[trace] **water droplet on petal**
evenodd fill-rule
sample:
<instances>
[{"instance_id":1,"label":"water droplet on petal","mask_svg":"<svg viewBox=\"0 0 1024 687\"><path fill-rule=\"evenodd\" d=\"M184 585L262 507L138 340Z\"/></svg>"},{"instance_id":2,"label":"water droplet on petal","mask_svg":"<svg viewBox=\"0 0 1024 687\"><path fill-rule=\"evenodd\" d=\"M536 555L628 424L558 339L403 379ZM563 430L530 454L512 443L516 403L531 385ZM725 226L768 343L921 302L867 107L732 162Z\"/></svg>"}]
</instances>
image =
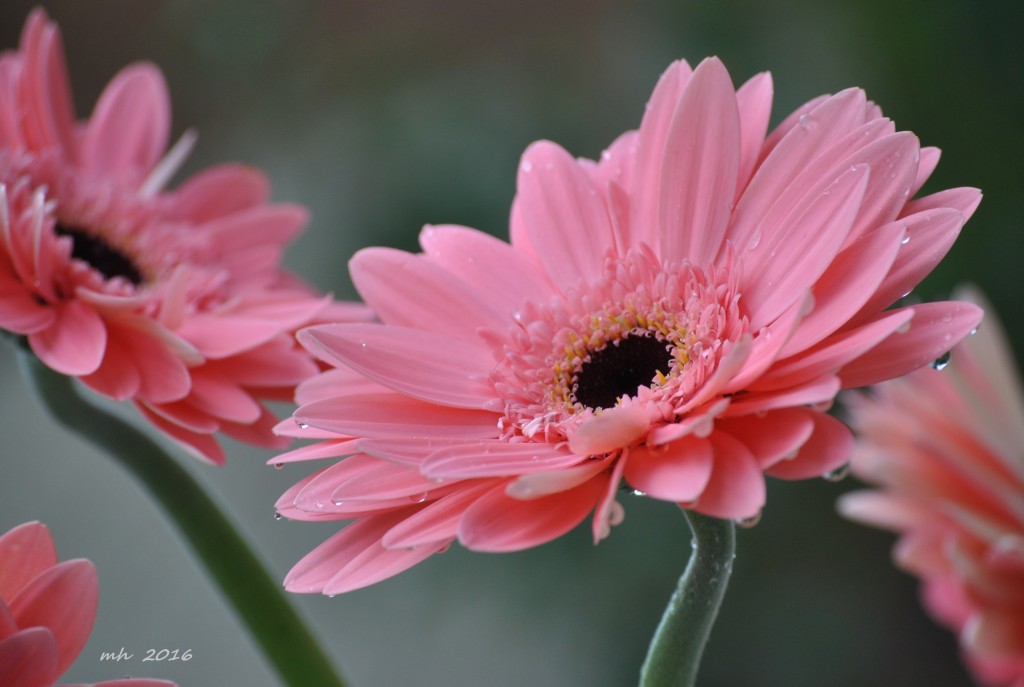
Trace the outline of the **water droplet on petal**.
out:
<instances>
[{"instance_id":1,"label":"water droplet on petal","mask_svg":"<svg viewBox=\"0 0 1024 687\"><path fill-rule=\"evenodd\" d=\"M930 366L934 369L940 371L947 367L951 360L952 355L952 351L948 351L937 358L932 362Z\"/></svg>"},{"instance_id":2,"label":"water droplet on petal","mask_svg":"<svg viewBox=\"0 0 1024 687\"><path fill-rule=\"evenodd\" d=\"M306 422L296 419L295 422L298 427L299 428L304 430L309 428L309 426Z\"/></svg>"},{"instance_id":3,"label":"water droplet on petal","mask_svg":"<svg viewBox=\"0 0 1024 687\"><path fill-rule=\"evenodd\" d=\"M756 514L746 518L741 518L734 521L737 526L744 528L751 528L757 525L760 521L762 517L761 511Z\"/></svg>"},{"instance_id":4,"label":"water droplet on petal","mask_svg":"<svg viewBox=\"0 0 1024 687\"><path fill-rule=\"evenodd\" d=\"M901 245L907 245L910 241L910 237L909 235L905 235L901 240Z\"/></svg>"},{"instance_id":5,"label":"water droplet on petal","mask_svg":"<svg viewBox=\"0 0 1024 687\"><path fill-rule=\"evenodd\" d=\"M279 512L275 511L274 514L274 519L277 521L284 519L284 515Z\"/></svg>"},{"instance_id":6,"label":"water droplet on petal","mask_svg":"<svg viewBox=\"0 0 1024 687\"><path fill-rule=\"evenodd\" d=\"M521 168L522 172L527 173L531 172L533 168L532 161L526 160L522 162Z\"/></svg>"},{"instance_id":7,"label":"water droplet on petal","mask_svg":"<svg viewBox=\"0 0 1024 687\"><path fill-rule=\"evenodd\" d=\"M838 482L846 478L850 473L851 468L849 463L846 463L824 474L823 478L828 481L833 482Z\"/></svg>"},{"instance_id":8,"label":"water droplet on petal","mask_svg":"<svg viewBox=\"0 0 1024 687\"><path fill-rule=\"evenodd\" d=\"M420 494L411 495L408 497L411 502L416 503L422 503L426 501L429 493L425 492Z\"/></svg>"},{"instance_id":9,"label":"water droplet on petal","mask_svg":"<svg viewBox=\"0 0 1024 687\"><path fill-rule=\"evenodd\" d=\"M273 467L277 470L280 470L284 468L284 463L275 463Z\"/></svg>"},{"instance_id":10,"label":"water droplet on petal","mask_svg":"<svg viewBox=\"0 0 1024 687\"><path fill-rule=\"evenodd\" d=\"M640 490L634 489L633 489L631 493L635 496L644 497L646 497L647 493Z\"/></svg>"}]
</instances>

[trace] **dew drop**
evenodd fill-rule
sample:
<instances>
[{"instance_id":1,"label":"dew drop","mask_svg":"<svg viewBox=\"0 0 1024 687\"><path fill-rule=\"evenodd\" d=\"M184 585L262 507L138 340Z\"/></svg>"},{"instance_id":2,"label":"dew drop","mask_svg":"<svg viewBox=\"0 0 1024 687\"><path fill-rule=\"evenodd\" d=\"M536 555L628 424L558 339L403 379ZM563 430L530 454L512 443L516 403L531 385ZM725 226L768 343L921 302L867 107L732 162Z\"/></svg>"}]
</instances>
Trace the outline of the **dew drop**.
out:
<instances>
[{"instance_id":1,"label":"dew drop","mask_svg":"<svg viewBox=\"0 0 1024 687\"><path fill-rule=\"evenodd\" d=\"M273 465L274 469L278 470L282 470L284 467L284 463L276 463Z\"/></svg>"},{"instance_id":2,"label":"dew drop","mask_svg":"<svg viewBox=\"0 0 1024 687\"><path fill-rule=\"evenodd\" d=\"M910 241L910 237L909 235L905 235L902 239L901 241L901 245L907 245Z\"/></svg>"},{"instance_id":3,"label":"dew drop","mask_svg":"<svg viewBox=\"0 0 1024 687\"><path fill-rule=\"evenodd\" d=\"M331 599L335 598L336 594L326 594L327 598L331 598Z\"/></svg>"},{"instance_id":4,"label":"dew drop","mask_svg":"<svg viewBox=\"0 0 1024 687\"><path fill-rule=\"evenodd\" d=\"M274 514L274 519L277 521L284 519L284 515L279 512L275 511Z\"/></svg>"},{"instance_id":5,"label":"dew drop","mask_svg":"<svg viewBox=\"0 0 1024 687\"><path fill-rule=\"evenodd\" d=\"M416 503L422 503L426 501L428 497L428 492L423 493L411 495L408 497L411 502Z\"/></svg>"},{"instance_id":6,"label":"dew drop","mask_svg":"<svg viewBox=\"0 0 1024 687\"><path fill-rule=\"evenodd\" d=\"M298 428L303 429L308 429L309 425L305 422L298 419L296 419L295 422Z\"/></svg>"},{"instance_id":7,"label":"dew drop","mask_svg":"<svg viewBox=\"0 0 1024 687\"><path fill-rule=\"evenodd\" d=\"M637 489L633 489L631 492L633 496L645 497L647 496L646 492Z\"/></svg>"},{"instance_id":8,"label":"dew drop","mask_svg":"<svg viewBox=\"0 0 1024 687\"><path fill-rule=\"evenodd\" d=\"M528 173L532 171L533 166L532 161L526 160L521 164L521 169L524 173Z\"/></svg>"},{"instance_id":9,"label":"dew drop","mask_svg":"<svg viewBox=\"0 0 1024 687\"><path fill-rule=\"evenodd\" d=\"M761 240L762 236L762 232L758 229L751 238L748 243L747 248L749 250L754 250L759 244Z\"/></svg>"},{"instance_id":10,"label":"dew drop","mask_svg":"<svg viewBox=\"0 0 1024 687\"><path fill-rule=\"evenodd\" d=\"M905 333L910 331L911 325L911 321L907 319L907 321L900 325L895 331L896 333L901 334Z\"/></svg>"},{"instance_id":11,"label":"dew drop","mask_svg":"<svg viewBox=\"0 0 1024 687\"><path fill-rule=\"evenodd\" d=\"M736 525L742 528L751 528L757 525L760 521L762 517L761 511L751 517L737 519L734 521Z\"/></svg>"},{"instance_id":12,"label":"dew drop","mask_svg":"<svg viewBox=\"0 0 1024 687\"><path fill-rule=\"evenodd\" d=\"M952 355L952 351L948 351L931 362L930 366L934 369L941 371L947 367L951 360Z\"/></svg>"},{"instance_id":13,"label":"dew drop","mask_svg":"<svg viewBox=\"0 0 1024 687\"><path fill-rule=\"evenodd\" d=\"M976 334L979 328L975 327L971 329L969 333L969 336L972 336Z\"/></svg>"},{"instance_id":14,"label":"dew drop","mask_svg":"<svg viewBox=\"0 0 1024 687\"><path fill-rule=\"evenodd\" d=\"M851 468L849 463L846 463L824 474L823 478L830 482L838 482L846 478L850 473Z\"/></svg>"}]
</instances>

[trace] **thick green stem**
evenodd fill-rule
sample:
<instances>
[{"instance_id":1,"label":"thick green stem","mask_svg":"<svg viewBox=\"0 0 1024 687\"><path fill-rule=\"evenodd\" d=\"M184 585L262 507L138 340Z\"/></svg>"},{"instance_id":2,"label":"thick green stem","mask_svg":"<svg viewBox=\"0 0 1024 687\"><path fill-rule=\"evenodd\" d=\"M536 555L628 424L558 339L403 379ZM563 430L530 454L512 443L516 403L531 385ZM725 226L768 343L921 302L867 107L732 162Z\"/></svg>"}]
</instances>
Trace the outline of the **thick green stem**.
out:
<instances>
[{"instance_id":1,"label":"thick green stem","mask_svg":"<svg viewBox=\"0 0 1024 687\"><path fill-rule=\"evenodd\" d=\"M106 451L140 481L161 506L230 602L284 683L290 687L344 687L344 683L278 584L226 516L198 482L170 455L140 430L85 401L75 389L71 379L47 368L21 344L18 348L20 365L26 379L48 411L65 427Z\"/></svg>"},{"instance_id":2,"label":"thick green stem","mask_svg":"<svg viewBox=\"0 0 1024 687\"><path fill-rule=\"evenodd\" d=\"M735 525L730 521L705 516L689 511L684 511L693 533L691 556L652 639L640 676L640 687L692 687L695 683L701 657L725 593L735 555Z\"/></svg>"}]
</instances>

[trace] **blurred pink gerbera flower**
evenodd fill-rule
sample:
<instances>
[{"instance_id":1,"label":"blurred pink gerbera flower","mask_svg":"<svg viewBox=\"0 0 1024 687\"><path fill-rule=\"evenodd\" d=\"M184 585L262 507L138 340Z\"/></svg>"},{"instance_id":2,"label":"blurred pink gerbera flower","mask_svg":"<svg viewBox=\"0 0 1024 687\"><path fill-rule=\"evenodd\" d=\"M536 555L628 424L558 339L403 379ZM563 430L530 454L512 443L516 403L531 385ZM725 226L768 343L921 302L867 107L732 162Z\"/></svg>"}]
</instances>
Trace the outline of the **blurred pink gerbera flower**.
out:
<instances>
[{"instance_id":1,"label":"blurred pink gerbera flower","mask_svg":"<svg viewBox=\"0 0 1024 687\"><path fill-rule=\"evenodd\" d=\"M789 480L822 475L847 462L852 440L846 427L823 412L839 390L901 375L943 354L980 321L980 310L968 304L942 302L885 311L936 265L980 200L976 189L957 189L910 201L939 158L889 121L856 89L811 101L766 137L773 88L768 74L758 74L737 91L720 61L708 58L695 69L677 62L661 78L638 130L622 135L596 162L577 160L549 141L534 144L523 155L511 218L511 245L476 231L455 226L429 227L421 234L422 255L381 248L362 251L350 263L355 285L383 323L314 327L299 333L302 343L337 368L299 387L296 424L282 423L282 433L328 440L286 455L278 461L353 455L292 487L277 506L290 519L356 519L298 563L285 582L290 590L334 593L376 582L458 541L476 551L508 551L532 547L564 534L593 511L593 537L600 540L624 514L616 498L623 487L716 517L742 519L757 517L765 501L764 473Z\"/></svg>"},{"instance_id":2,"label":"blurred pink gerbera flower","mask_svg":"<svg viewBox=\"0 0 1024 687\"><path fill-rule=\"evenodd\" d=\"M333 304L279 269L283 246L300 231L307 213L299 206L267 204L268 185L261 172L235 164L205 170L169 193L162 188L187 154L192 138L189 133L167 153L171 106L160 70L148 64L129 65L106 87L88 121L75 122L58 29L39 9L27 20L19 50L0 55L0 328L25 336L34 353L51 369L79 378L92 389L118 400L131 399L151 422L210 461L223 462L223 452L211 435L219 430L245 441L281 447L271 430L275 420L259 399L290 397L295 384L317 371L309 356L294 344L290 332L319 318L362 319L362 307Z\"/></svg>"},{"instance_id":3,"label":"blurred pink gerbera flower","mask_svg":"<svg viewBox=\"0 0 1024 687\"><path fill-rule=\"evenodd\" d=\"M95 567L89 560L77 559L58 563L54 544L47 528L38 522L29 522L16 527L0 536L0 683L6 687L50 687L65 672L84 647L94 624L98 601L98 586ZM173 683L161 680L137 679L121 679L99 683L94 687L174 687Z\"/></svg>"},{"instance_id":4,"label":"blurred pink gerbera flower","mask_svg":"<svg viewBox=\"0 0 1024 687\"><path fill-rule=\"evenodd\" d=\"M990 313L981 329L953 351L952 359L942 373L927 368L850 399L852 423L860 434L852 463L855 475L880 487L880 491L856 491L843 496L839 509L848 517L900 533L894 555L897 565L922 578L924 603L939 621L958 632L967 662L983 684L1024 687L1024 396L1015 367L997 320Z\"/></svg>"}]
</instances>

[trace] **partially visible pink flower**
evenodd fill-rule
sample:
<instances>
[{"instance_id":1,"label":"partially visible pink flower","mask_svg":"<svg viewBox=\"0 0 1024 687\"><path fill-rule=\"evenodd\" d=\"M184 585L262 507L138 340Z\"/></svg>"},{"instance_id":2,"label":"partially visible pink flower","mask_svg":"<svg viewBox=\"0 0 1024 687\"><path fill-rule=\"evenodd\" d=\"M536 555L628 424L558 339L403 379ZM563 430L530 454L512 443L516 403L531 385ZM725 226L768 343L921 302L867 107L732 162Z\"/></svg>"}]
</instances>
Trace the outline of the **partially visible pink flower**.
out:
<instances>
[{"instance_id":1,"label":"partially visible pink flower","mask_svg":"<svg viewBox=\"0 0 1024 687\"><path fill-rule=\"evenodd\" d=\"M312 359L293 342L292 331L313 322L368 319L362 306L333 303L281 270L279 263L285 244L299 234L307 212L296 205L269 204L267 180L259 171L239 165L223 165L199 173L171 192L163 188L187 154L194 136L188 132L169 152L170 102L163 76L152 64L136 64L123 69L104 90L89 119L75 121L58 28L38 9L27 20L19 50L0 55L0 328L25 336L34 353L51 369L78 378L95 391L118 400L131 400L153 424L210 462L224 462L223 452L213 436L218 430L243 441L282 448L285 444L270 431L276 421L260 400L290 398L296 384L318 371Z\"/></svg>"},{"instance_id":2,"label":"partially visible pink flower","mask_svg":"<svg viewBox=\"0 0 1024 687\"><path fill-rule=\"evenodd\" d=\"M446 548L453 540L477 551L513 551L542 544L567 532L592 513L592 536L599 541L624 515L617 497L624 488L719 518L754 519L765 505L765 475L795 480L823 475L847 462L853 441L847 427L824 412L839 390L902 375L944 353L977 324L982 314L974 305L952 302L886 309L919 282L944 255L981 198L975 189L953 189L911 200L937 164L938 152L893 125L857 88L814 99L766 135L772 98L771 78L761 73L736 90L722 62L712 57L693 70L683 61L672 65L658 83L638 130L623 134L596 162L576 159L552 142L535 143L523 155L511 217L511 244L460 226L427 227L421 234L422 255L381 248L362 251L350 262L354 283L383 323L310 327L299 334L303 345L337 368L299 386L295 421L281 424L281 433L324 440L282 456L276 462L351 455L294 486L276 504L281 514L298 520L355 520L299 562L285 581L291 591L338 593L382 580Z\"/></svg>"},{"instance_id":3,"label":"partially visible pink flower","mask_svg":"<svg viewBox=\"0 0 1024 687\"><path fill-rule=\"evenodd\" d=\"M893 555L898 566L922 578L924 604L938 621L958 632L965 659L979 680L988 685L1024 687L1024 391L998 321L990 311L982 328L956 348L942 371L927 368L849 399L853 427L860 432L852 463L853 473L880 489L847 493L839 502L839 510L850 518L897 532L900 536ZM980 303L979 294L970 297Z\"/></svg>"},{"instance_id":4,"label":"partially visible pink flower","mask_svg":"<svg viewBox=\"0 0 1024 687\"><path fill-rule=\"evenodd\" d=\"M0 683L6 687L50 687L68 669L84 647L94 624L98 601L98 586L95 567L86 558L58 562L53 541L47 528L37 521L20 525L0 536ZM95 687L174 687L174 683L161 680L137 679L120 679L96 684Z\"/></svg>"}]
</instances>

